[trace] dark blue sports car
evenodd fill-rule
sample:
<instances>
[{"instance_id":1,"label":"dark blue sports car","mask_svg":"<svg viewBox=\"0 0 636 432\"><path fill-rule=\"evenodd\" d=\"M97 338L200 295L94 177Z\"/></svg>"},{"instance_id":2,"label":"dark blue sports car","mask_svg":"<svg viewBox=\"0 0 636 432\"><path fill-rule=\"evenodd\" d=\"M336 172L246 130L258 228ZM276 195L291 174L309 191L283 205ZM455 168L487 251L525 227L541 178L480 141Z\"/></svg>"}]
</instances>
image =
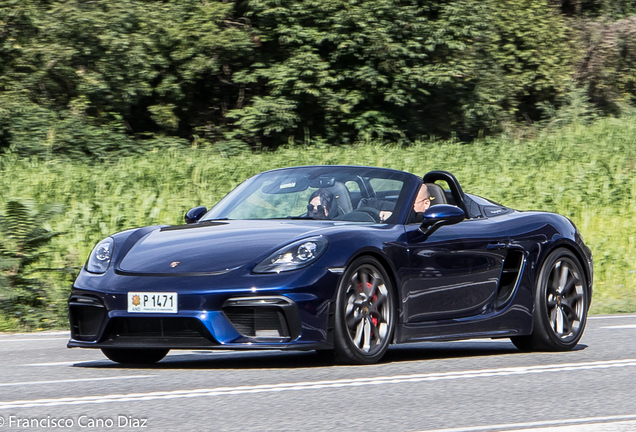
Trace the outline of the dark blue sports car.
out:
<instances>
[{"instance_id":1,"label":"dark blue sports car","mask_svg":"<svg viewBox=\"0 0 636 432\"><path fill-rule=\"evenodd\" d=\"M521 350L571 350L582 336L592 295L592 255L574 224L564 216L543 212L519 212L463 191L453 174L442 171L429 172L423 178L397 170L352 166L308 166L267 171L245 181L209 210L202 206L187 212L184 226L148 226L111 235L96 246L74 284L69 301L71 336L68 347L99 348L111 360L122 363L152 363L160 360L172 349L275 349L318 350L344 363L367 364L380 360L391 343L474 338L509 338Z\"/></svg>"}]
</instances>

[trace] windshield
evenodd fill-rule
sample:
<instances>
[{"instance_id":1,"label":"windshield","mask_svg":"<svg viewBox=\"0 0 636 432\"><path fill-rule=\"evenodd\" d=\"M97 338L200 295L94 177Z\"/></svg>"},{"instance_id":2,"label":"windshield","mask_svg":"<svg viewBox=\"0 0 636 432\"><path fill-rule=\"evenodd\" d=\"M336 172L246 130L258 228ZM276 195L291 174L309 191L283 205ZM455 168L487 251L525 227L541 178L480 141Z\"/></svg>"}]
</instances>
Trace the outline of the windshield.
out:
<instances>
[{"instance_id":1,"label":"windshield","mask_svg":"<svg viewBox=\"0 0 636 432\"><path fill-rule=\"evenodd\" d=\"M247 180L231 192L207 213L201 220L222 219L282 219L287 218L339 220L360 222L391 223L397 218L397 211L408 188L411 176L405 173L386 169L344 166L321 166L283 169L261 173Z\"/></svg>"}]
</instances>

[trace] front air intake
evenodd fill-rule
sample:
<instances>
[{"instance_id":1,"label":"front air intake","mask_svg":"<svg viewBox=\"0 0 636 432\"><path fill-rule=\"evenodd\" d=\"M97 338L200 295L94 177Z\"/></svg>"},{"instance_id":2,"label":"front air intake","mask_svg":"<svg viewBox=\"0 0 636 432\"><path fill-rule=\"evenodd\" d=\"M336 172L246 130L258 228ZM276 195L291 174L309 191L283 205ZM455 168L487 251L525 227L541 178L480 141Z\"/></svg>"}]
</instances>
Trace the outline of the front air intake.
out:
<instances>
[{"instance_id":1,"label":"front air intake","mask_svg":"<svg viewBox=\"0 0 636 432\"><path fill-rule=\"evenodd\" d=\"M100 298L91 296L79 295L74 295L69 300L69 316L71 328L71 337L76 340L83 341L93 341L97 339L101 330L106 314L106 309Z\"/></svg>"},{"instance_id":2,"label":"front air intake","mask_svg":"<svg viewBox=\"0 0 636 432\"><path fill-rule=\"evenodd\" d=\"M289 328L285 316L279 307L260 306L258 307L229 307L223 308L223 312L227 318L239 333L243 336L251 338L290 338Z\"/></svg>"},{"instance_id":3,"label":"front air intake","mask_svg":"<svg viewBox=\"0 0 636 432\"><path fill-rule=\"evenodd\" d=\"M168 318L158 317L121 317L115 318L111 321L110 332L111 338L124 337L158 337L183 338L206 337L208 334L202 323L198 319L192 318L184 318L172 317Z\"/></svg>"}]
</instances>

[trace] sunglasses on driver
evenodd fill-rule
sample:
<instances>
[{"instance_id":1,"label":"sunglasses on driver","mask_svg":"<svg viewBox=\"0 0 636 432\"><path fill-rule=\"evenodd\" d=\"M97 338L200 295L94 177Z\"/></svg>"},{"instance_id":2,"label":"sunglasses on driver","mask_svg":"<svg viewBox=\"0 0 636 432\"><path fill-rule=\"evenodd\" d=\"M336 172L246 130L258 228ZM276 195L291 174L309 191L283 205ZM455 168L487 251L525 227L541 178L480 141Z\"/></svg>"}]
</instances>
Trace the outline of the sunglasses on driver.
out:
<instances>
[{"instance_id":1,"label":"sunglasses on driver","mask_svg":"<svg viewBox=\"0 0 636 432\"><path fill-rule=\"evenodd\" d=\"M316 207L316 211L320 213L324 213L324 208L321 204ZM314 210L314 205L312 204L308 204L307 207L308 212L313 212Z\"/></svg>"}]
</instances>

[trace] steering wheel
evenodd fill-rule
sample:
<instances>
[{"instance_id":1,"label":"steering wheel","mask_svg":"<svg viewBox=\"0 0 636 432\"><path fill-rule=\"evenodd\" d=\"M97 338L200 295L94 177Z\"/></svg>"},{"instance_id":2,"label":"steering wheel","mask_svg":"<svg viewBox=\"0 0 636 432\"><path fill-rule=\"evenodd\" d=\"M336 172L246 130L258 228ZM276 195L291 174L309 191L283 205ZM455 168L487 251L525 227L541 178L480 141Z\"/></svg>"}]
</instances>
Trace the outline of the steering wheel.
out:
<instances>
[{"instance_id":1,"label":"steering wheel","mask_svg":"<svg viewBox=\"0 0 636 432\"><path fill-rule=\"evenodd\" d=\"M371 216L376 223L380 223L380 210L373 207L369 207L363 206L354 210L354 212L358 212L367 214Z\"/></svg>"}]
</instances>

